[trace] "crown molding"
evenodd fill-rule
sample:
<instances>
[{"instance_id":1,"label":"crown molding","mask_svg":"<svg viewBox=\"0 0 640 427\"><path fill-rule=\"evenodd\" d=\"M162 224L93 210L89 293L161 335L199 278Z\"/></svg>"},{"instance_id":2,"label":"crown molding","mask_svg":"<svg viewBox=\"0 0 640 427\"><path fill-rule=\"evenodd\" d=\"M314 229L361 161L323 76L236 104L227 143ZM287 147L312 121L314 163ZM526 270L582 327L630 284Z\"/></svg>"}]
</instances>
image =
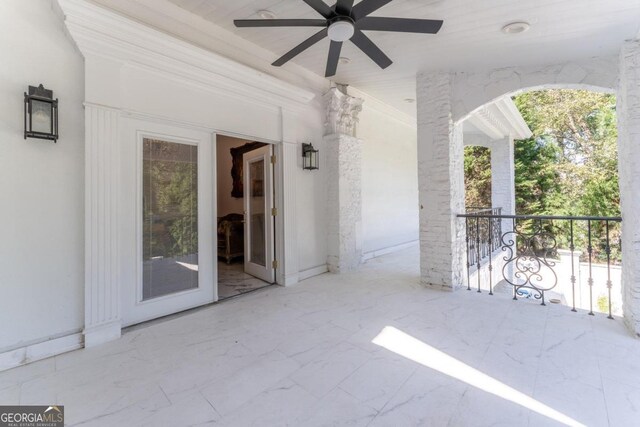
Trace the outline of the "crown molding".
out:
<instances>
[{"instance_id":1,"label":"crown molding","mask_svg":"<svg viewBox=\"0 0 640 427\"><path fill-rule=\"evenodd\" d=\"M409 127L413 129L417 129L417 118L403 112L384 102L353 86L348 86L348 91L350 95L364 99L364 104L367 109L372 109L381 114L396 121L401 124Z\"/></svg>"},{"instance_id":2,"label":"crown molding","mask_svg":"<svg viewBox=\"0 0 640 427\"><path fill-rule=\"evenodd\" d=\"M296 109L304 107L317 95L313 92L280 80L251 68L137 22L84 0L57 0L64 17L68 32L84 56L99 56L117 60L131 65L145 67L219 90L230 91L236 94L274 104Z\"/></svg>"}]
</instances>

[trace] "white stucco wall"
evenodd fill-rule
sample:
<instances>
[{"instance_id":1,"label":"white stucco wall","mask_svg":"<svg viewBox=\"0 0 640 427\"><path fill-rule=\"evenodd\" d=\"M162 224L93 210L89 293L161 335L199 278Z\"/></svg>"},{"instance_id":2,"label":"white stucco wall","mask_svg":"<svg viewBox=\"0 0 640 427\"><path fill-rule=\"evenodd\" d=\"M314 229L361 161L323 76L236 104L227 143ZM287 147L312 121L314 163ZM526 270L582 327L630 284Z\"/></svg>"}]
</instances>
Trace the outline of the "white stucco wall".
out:
<instances>
[{"instance_id":1,"label":"white stucco wall","mask_svg":"<svg viewBox=\"0 0 640 427\"><path fill-rule=\"evenodd\" d=\"M417 131L414 125L398 120L371 106L365 98L356 135L363 141L362 148L362 217L363 253L369 253L418 240L418 211L417 138Z\"/></svg>"},{"instance_id":2,"label":"white stucco wall","mask_svg":"<svg viewBox=\"0 0 640 427\"><path fill-rule=\"evenodd\" d=\"M230 82L217 76L199 74L190 67L187 71L163 57L164 72L147 66L158 58L150 52L118 51L120 45L101 45L100 35L72 20L75 35L82 35L80 47L70 37L55 2L50 0L0 1L0 25L9 37L0 38L3 60L0 69L0 91L4 96L0 109L0 187L3 234L0 240L0 325L15 325L0 328L0 353L62 336L73 336L75 341L39 352L41 358L82 344L83 327L101 328L120 319L118 300L127 286L135 286L135 213L135 178L133 173L136 160L131 122L140 121L204 132L219 132L275 142L279 161L287 163L284 179L289 184L282 198L293 201L286 213L287 238L294 236L296 242L285 250L294 261L285 274L300 272L300 279L327 271L326 206L327 191L326 147L322 140L325 116L320 93L304 105L277 97L251 97L246 87L229 87ZM378 106L364 109L359 127L363 142L363 250L373 252L417 239L417 178L415 125L392 116ZM23 91L41 82L60 99L60 139L57 144L40 140L23 140ZM320 151L320 171L302 171L300 145L311 141ZM28 352L11 352L7 366L29 361ZM243 70L254 83L264 78L260 73ZM99 295L108 296L108 302L95 302ZM85 302L86 283L92 283L90 292ZM90 132L85 136L85 123L91 123ZM111 330L104 329L105 337L113 338ZM279 87L277 82L270 82L269 90ZM96 319L85 322L87 313ZM207 62L207 54L196 59ZM93 239L85 238L88 229Z\"/></svg>"},{"instance_id":3,"label":"white stucco wall","mask_svg":"<svg viewBox=\"0 0 640 427\"><path fill-rule=\"evenodd\" d=\"M0 352L80 331L83 325L83 297L84 245L83 241L84 189L84 115L82 106L84 81L82 58L64 32L63 22L52 9L50 0L7 0L0 2L0 27L3 35L0 39L1 64L0 69L0 187L0 223L2 227L0 241ZM57 144L43 140L23 139L23 94L28 86L41 84L52 90L59 100L60 138Z\"/></svg>"}]
</instances>

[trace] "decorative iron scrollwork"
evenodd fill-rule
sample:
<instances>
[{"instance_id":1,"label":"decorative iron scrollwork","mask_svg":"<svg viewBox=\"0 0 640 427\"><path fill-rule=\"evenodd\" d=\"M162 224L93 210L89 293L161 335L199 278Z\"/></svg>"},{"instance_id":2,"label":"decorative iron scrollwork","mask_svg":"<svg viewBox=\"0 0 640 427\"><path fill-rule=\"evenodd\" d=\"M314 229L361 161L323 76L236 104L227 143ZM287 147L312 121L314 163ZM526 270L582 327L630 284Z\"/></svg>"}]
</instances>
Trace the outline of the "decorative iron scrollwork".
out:
<instances>
[{"instance_id":1,"label":"decorative iron scrollwork","mask_svg":"<svg viewBox=\"0 0 640 427\"><path fill-rule=\"evenodd\" d=\"M533 296L536 300L541 300L541 304L545 306L545 292L552 290L557 286L558 278L554 270L556 262L548 258L556 252L557 242L553 233L543 227L542 222L535 222L530 232L517 227L512 231L505 232L501 237L502 250L506 252L504 259L505 263L502 270L504 280L513 287L514 294L513 298ZM513 273L509 274L512 267ZM530 294L527 290L534 291ZM519 246L516 248L516 241Z\"/></svg>"}]
</instances>

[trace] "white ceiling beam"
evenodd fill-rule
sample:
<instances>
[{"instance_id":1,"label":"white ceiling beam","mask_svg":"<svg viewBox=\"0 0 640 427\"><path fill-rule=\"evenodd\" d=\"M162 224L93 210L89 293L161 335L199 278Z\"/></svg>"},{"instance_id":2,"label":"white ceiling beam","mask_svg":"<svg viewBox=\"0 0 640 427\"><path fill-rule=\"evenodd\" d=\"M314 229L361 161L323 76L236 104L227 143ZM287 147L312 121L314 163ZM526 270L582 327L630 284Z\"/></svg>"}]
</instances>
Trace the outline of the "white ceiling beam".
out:
<instances>
[{"instance_id":1,"label":"white ceiling beam","mask_svg":"<svg viewBox=\"0 0 640 427\"><path fill-rule=\"evenodd\" d=\"M506 123L508 123L511 131L511 135L516 139L526 139L532 137L532 132L514 103L508 95L493 103L495 106L504 117Z\"/></svg>"}]
</instances>

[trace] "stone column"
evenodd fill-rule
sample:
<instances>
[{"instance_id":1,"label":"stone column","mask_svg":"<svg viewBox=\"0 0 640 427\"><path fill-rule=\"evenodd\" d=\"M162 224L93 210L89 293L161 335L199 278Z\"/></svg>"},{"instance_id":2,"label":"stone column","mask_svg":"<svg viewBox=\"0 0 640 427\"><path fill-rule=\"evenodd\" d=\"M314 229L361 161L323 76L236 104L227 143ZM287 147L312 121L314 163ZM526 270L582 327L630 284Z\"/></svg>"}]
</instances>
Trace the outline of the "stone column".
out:
<instances>
[{"instance_id":1,"label":"stone column","mask_svg":"<svg viewBox=\"0 0 640 427\"><path fill-rule=\"evenodd\" d=\"M453 289L463 284L464 266L464 222L455 216L464 211L464 151L461 125L453 123L451 94L453 83L453 75L446 73L420 73L417 78L418 167L420 218L421 284Z\"/></svg>"},{"instance_id":2,"label":"stone column","mask_svg":"<svg viewBox=\"0 0 640 427\"><path fill-rule=\"evenodd\" d=\"M624 319L626 324L633 333L640 336L640 194L638 190L640 186L640 113L640 40L625 42L621 51L619 87L617 95L619 175L622 218L622 288Z\"/></svg>"},{"instance_id":3,"label":"stone column","mask_svg":"<svg viewBox=\"0 0 640 427\"><path fill-rule=\"evenodd\" d=\"M508 137L503 139L492 141L490 146L491 154L492 194L492 207L502 207L502 213L506 215L511 215L515 214L515 181L514 158L514 143L513 138ZM507 221L509 226L512 221Z\"/></svg>"},{"instance_id":4,"label":"stone column","mask_svg":"<svg viewBox=\"0 0 640 427\"><path fill-rule=\"evenodd\" d=\"M491 155L492 191L492 207L498 207L502 208L501 213L505 215L515 215L515 170L514 147L514 141L512 137L507 137L502 139L492 141L490 145ZM509 232L513 231L513 220L504 218L501 222L501 228L502 236ZM513 282L513 263L510 263L504 271L505 278ZM515 236L510 234L505 237L505 242L511 240L515 241ZM516 247L512 244L512 249L515 253Z\"/></svg>"},{"instance_id":5,"label":"stone column","mask_svg":"<svg viewBox=\"0 0 640 427\"><path fill-rule=\"evenodd\" d=\"M328 267L331 272L338 273L356 269L361 262L362 252L361 226L362 222L361 192L362 182L362 141L355 136L355 126L358 120L358 114L362 109L363 100L348 95L336 88L332 88L324 96L326 115L324 145L327 151L326 159L328 227Z\"/></svg>"}]
</instances>

